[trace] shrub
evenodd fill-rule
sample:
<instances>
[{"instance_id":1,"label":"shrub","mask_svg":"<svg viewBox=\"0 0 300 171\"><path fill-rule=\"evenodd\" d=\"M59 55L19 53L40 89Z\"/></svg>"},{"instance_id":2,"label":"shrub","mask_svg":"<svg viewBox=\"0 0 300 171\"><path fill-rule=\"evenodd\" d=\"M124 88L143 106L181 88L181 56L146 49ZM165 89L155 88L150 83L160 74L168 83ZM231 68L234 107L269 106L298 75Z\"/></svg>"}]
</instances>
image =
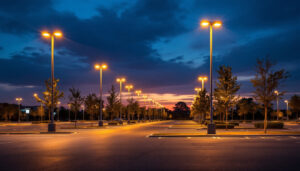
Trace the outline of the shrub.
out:
<instances>
[{"instance_id":1,"label":"shrub","mask_svg":"<svg viewBox=\"0 0 300 171\"><path fill-rule=\"evenodd\" d=\"M267 128L272 129L283 129L284 125L284 123L282 122L268 122L267 124ZM255 128L259 128L263 129L264 127L264 122L258 122L254 124Z\"/></svg>"},{"instance_id":2,"label":"shrub","mask_svg":"<svg viewBox=\"0 0 300 171\"><path fill-rule=\"evenodd\" d=\"M113 125L114 126L118 125L119 122L117 121L112 121L108 122L108 125Z\"/></svg>"},{"instance_id":3,"label":"shrub","mask_svg":"<svg viewBox=\"0 0 300 171\"><path fill-rule=\"evenodd\" d=\"M226 129L226 124L216 124L216 129ZM227 129L233 129L234 127L234 125L232 124L227 124Z\"/></svg>"}]
</instances>

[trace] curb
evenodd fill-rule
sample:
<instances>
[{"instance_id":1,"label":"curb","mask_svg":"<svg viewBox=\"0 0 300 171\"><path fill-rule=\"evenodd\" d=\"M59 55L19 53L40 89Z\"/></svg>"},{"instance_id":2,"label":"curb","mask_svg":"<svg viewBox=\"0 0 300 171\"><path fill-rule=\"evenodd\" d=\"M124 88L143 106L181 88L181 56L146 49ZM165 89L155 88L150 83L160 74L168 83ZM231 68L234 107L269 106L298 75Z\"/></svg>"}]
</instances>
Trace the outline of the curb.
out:
<instances>
[{"instance_id":1,"label":"curb","mask_svg":"<svg viewBox=\"0 0 300 171\"><path fill-rule=\"evenodd\" d=\"M0 135L23 135L38 134L74 134L77 132L0 132Z\"/></svg>"},{"instance_id":2,"label":"curb","mask_svg":"<svg viewBox=\"0 0 300 171\"><path fill-rule=\"evenodd\" d=\"M164 137L168 138L168 137L172 138L189 137L204 137L202 138L209 137L233 137L231 138L238 137L270 137L283 136L281 137L290 136L295 136L300 137L300 134L288 134L290 135L282 134L276 134L258 135L260 134L252 135L188 135L190 134L184 135L159 135L159 134L157 135L153 134L155 135L150 135L147 137L155 138Z\"/></svg>"}]
</instances>

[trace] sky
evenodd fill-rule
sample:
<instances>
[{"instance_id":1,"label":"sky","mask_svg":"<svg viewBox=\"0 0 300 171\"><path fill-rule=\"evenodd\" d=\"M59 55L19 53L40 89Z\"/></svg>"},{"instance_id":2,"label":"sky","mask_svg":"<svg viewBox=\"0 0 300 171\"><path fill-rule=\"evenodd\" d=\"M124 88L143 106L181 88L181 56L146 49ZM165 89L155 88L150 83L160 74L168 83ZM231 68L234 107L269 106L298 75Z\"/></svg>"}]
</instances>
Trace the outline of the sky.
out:
<instances>
[{"instance_id":1,"label":"sky","mask_svg":"<svg viewBox=\"0 0 300 171\"><path fill-rule=\"evenodd\" d=\"M219 1L215 0L83 0L10 0L0 2L0 102L15 103L15 97L23 97L25 105L36 105L32 95L36 93L40 94L45 90L44 81L50 77L50 41L41 36L41 31L48 31L61 30L64 37L55 39L55 77L60 79L59 87L65 94L62 104L67 104L69 93L68 89L72 87L79 88L84 96L90 93L99 94L99 72L95 71L93 67L95 63L108 63L109 70L103 72L103 87L106 94L113 84L118 88L115 79L120 76L126 77L128 83L132 83L136 89L140 89L154 99L167 106L174 105L177 101L191 102L195 93L194 88L201 85L197 80L198 75L209 75L209 30L199 27L199 22L203 19L223 21L223 27L213 30L213 50L214 80L216 76L216 69L222 65L231 66L234 74L241 85L239 96L250 96L254 90L250 81L254 77L256 60L267 56L276 64L274 70L283 68L290 73L290 77L279 87L279 91L287 91L285 99L294 94L299 94L300 74L300 47L300 2L296 0L249 0L245 1L235 0ZM209 88L206 82L205 87Z\"/></svg>"}]
</instances>

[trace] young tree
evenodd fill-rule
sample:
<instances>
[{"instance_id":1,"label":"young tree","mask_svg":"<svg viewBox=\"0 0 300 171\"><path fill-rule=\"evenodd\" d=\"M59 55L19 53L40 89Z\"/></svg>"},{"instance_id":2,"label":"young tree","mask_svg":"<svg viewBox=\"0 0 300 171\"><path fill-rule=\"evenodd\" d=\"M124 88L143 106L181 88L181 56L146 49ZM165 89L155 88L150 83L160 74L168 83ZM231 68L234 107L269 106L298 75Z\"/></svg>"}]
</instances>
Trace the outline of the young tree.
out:
<instances>
[{"instance_id":1,"label":"young tree","mask_svg":"<svg viewBox=\"0 0 300 171\"><path fill-rule=\"evenodd\" d=\"M185 102L179 102L175 104L175 107L173 107L173 118L176 119L188 119L190 115L190 109L186 104Z\"/></svg>"},{"instance_id":2,"label":"young tree","mask_svg":"<svg viewBox=\"0 0 300 171\"><path fill-rule=\"evenodd\" d=\"M90 117L90 120L94 120L97 113L99 113L100 101L97 97L96 94L92 93L93 94L89 94L85 99L84 102L85 106L85 110L87 114L88 113Z\"/></svg>"},{"instance_id":3,"label":"young tree","mask_svg":"<svg viewBox=\"0 0 300 171\"><path fill-rule=\"evenodd\" d=\"M69 104L71 104L71 110L74 112L75 116L75 120L77 120L77 115L80 110L80 108L83 102L84 102L84 98L81 97L81 93L79 89L75 89L74 87L70 88L69 90L71 94L69 97Z\"/></svg>"},{"instance_id":4,"label":"young tree","mask_svg":"<svg viewBox=\"0 0 300 171\"><path fill-rule=\"evenodd\" d=\"M109 115L111 120L114 118L117 118L119 114L121 106L121 104L118 98L118 95L115 90L115 88L112 84L111 90L109 92L109 96L107 97L107 101L106 110L108 114Z\"/></svg>"},{"instance_id":5,"label":"young tree","mask_svg":"<svg viewBox=\"0 0 300 171\"><path fill-rule=\"evenodd\" d=\"M235 101L235 95L240 88L240 86L237 82L237 77L232 75L232 71L231 67L223 66L221 66L217 72L218 72L218 80L216 83L216 87L214 93L215 98L220 106L220 107L225 109L225 114L226 122L227 124L228 116L228 111Z\"/></svg>"},{"instance_id":6,"label":"young tree","mask_svg":"<svg viewBox=\"0 0 300 171\"><path fill-rule=\"evenodd\" d=\"M298 121L300 110L300 96L296 95L293 95L290 100L289 103L291 110L293 113L296 113L296 118Z\"/></svg>"},{"instance_id":7,"label":"young tree","mask_svg":"<svg viewBox=\"0 0 300 171\"><path fill-rule=\"evenodd\" d=\"M254 113L256 112L257 108L256 109L257 104L254 102L252 98L243 98L239 100L237 104L238 111L240 115L240 116L244 116L244 120L246 119L246 115L250 113L252 113L253 115L253 119L254 121Z\"/></svg>"},{"instance_id":8,"label":"young tree","mask_svg":"<svg viewBox=\"0 0 300 171\"><path fill-rule=\"evenodd\" d=\"M206 117L206 113L207 115L209 112L210 105L209 96L208 97L207 92L205 88L203 91L199 91L199 93L194 101L193 105L191 109L191 113L196 114L194 115L199 115L199 119L200 121L204 121Z\"/></svg>"},{"instance_id":9,"label":"young tree","mask_svg":"<svg viewBox=\"0 0 300 171\"><path fill-rule=\"evenodd\" d=\"M276 71L272 71L272 66L275 66L274 65L268 58L262 60L258 59L257 61L256 72L255 78L251 80L252 83L255 89L254 94L254 98L262 104L264 108L264 131L266 134L267 130L267 121L268 107L272 106L271 105L271 102L276 99L276 95L274 91L279 85L282 80L287 78L288 76L285 70L284 69Z\"/></svg>"},{"instance_id":10,"label":"young tree","mask_svg":"<svg viewBox=\"0 0 300 171\"><path fill-rule=\"evenodd\" d=\"M48 118L50 122L50 110L52 102L51 100L52 94L51 79L49 79L45 81L46 91L43 92L43 97L44 99L39 98L38 96L34 96L37 102L44 104L48 109L48 114L49 118ZM54 107L55 109L60 98L62 98L64 95L64 93L59 91L58 86L59 79L54 79L53 90Z\"/></svg>"}]
</instances>

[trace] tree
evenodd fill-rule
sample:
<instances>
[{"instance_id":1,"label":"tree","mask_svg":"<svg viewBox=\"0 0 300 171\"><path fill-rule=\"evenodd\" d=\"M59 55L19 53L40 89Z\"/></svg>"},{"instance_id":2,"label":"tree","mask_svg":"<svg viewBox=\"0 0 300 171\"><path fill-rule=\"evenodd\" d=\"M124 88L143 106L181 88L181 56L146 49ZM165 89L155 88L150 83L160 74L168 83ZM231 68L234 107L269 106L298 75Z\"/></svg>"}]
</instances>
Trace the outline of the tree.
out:
<instances>
[{"instance_id":1,"label":"tree","mask_svg":"<svg viewBox=\"0 0 300 171\"><path fill-rule=\"evenodd\" d=\"M77 120L77 115L80 110L80 108L83 102L84 102L84 98L81 97L81 93L79 89L75 89L74 87L70 88L69 90L71 94L69 97L69 104L71 104L71 110L74 112L75 116L75 120Z\"/></svg>"},{"instance_id":2,"label":"tree","mask_svg":"<svg viewBox=\"0 0 300 171\"><path fill-rule=\"evenodd\" d=\"M109 96L107 97L107 101L106 110L111 120L114 118L117 118L120 111L121 105L119 98L118 100L118 95L115 90L115 88L112 84L111 90L109 92Z\"/></svg>"},{"instance_id":3,"label":"tree","mask_svg":"<svg viewBox=\"0 0 300 171\"><path fill-rule=\"evenodd\" d=\"M14 116L15 114L15 118L18 111L18 106L13 104L3 103L1 104L0 105L0 109L1 119L4 119L6 121L11 121L11 120Z\"/></svg>"},{"instance_id":4,"label":"tree","mask_svg":"<svg viewBox=\"0 0 300 171\"><path fill-rule=\"evenodd\" d=\"M217 72L218 72L218 79L216 83L216 87L214 93L215 98L217 101L217 108L221 108L224 109L226 121L227 124L228 116L228 111L231 106L233 106L233 105L235 101L235 95L240 88L240 86L237 82L237 77L232 75L232 71L231 67L225 66L221 66Z\"/></svg>"},{"instance_id":5,"label":"tree","mask_svg":"<svg viewBox=\"0 0 300 171\"><path fill-rule=\"evenodd\" d=\"M276 99L276 95L273 91L280 85L281 81L287 78L288 77L287 72L283 69L276 71L272 71L272 67L275 65L267 58L262 60L258 59L257 61L256 72L255 78L251 80L252 83L255 89L254 94L254 98L262 104L264 108L264 131L266 134L267 130L267 121L268 107L272 106L271 105L271 102Z\"/></svg>"},{"instance_id":6,"label":"tree","mask_svg":"<svg viewBox=\"0 0 300 171\"><path fill-rule=\"evenodd\" d=\"M244 120L246 119L246 115L250 113L254 114L253 115L253 121L254 119L254 115L257 110L257 105L253 100L252 98L243 98L238 101L237 106L238 112L240 116L244 116Z\"/></svg>"},{"instance_id":7,"label":"tree","mask_svg":"<svg viewBox=\"0 0 300 171\"><path fill-rule=\"evenodd\" d=\"M289 101L289 105L291 109L292 112L295 113L296 113L296 117L297 119L299 118L300 106L300 96L296 95L293 95Z\"/></svg>"},{"instance_id":8,"label":"tree","mask_svg":"<svg viewBox=\"0 0 300 171\"><path fill-rule=\"evenodd\" d=\"M175 107L173 107L173 118L176 119L189 119L190 113L190 109L186 104L185 102L179 102L175 104Z\"/></svg>"},{"instance_id":9,"label":"tree","mask_svg":"<svg viewBox=\"0 0 300 171\"><path fill-rule=\"evenodd\" d=\"M38 96L34 96L37 102L44 104L48 109L48 114L49 118L48 118L50 121L50 112L52 101L51 99L52 95L51 79L49 79L45 81L46 91L43 92L43 97L44 99L39 98ZM53 82L54 82L53 87L53 95L54 107L55 109L57 105L60 98L62 98L64 95L64 93L59 91L58 86L59 79L54 79Z\"/></svg>"},{"instance_id":10,"label":"tree","mask_svg":"<svg viewBox=\"0 0 300 171\"><path fill-rule=\"evenodd\" d=\"M209 95L208 97L207 92L205 88L203 91L199 91L199 92L195 100L194 101L193 105L191 109L192 116L193 115L199 115L199 120L204 121L206 117L206 114L208 114L210 106Z\"/></svg>"},{"instance_id":11,"label":"tree","mask_svg":"<svg viewBox=\"0 0 300 171\"><path fill-rule=\"evenodd\" d=\"M90 117L90 120L94 120L95 118L95 116L98 112L99 114L100 101L101 100L97 98L96 94L92 93L93 94L89 94L85 99L84 102L85 106L85 110L87 114L88 113Z\"/></svg>"}]
</instances>

